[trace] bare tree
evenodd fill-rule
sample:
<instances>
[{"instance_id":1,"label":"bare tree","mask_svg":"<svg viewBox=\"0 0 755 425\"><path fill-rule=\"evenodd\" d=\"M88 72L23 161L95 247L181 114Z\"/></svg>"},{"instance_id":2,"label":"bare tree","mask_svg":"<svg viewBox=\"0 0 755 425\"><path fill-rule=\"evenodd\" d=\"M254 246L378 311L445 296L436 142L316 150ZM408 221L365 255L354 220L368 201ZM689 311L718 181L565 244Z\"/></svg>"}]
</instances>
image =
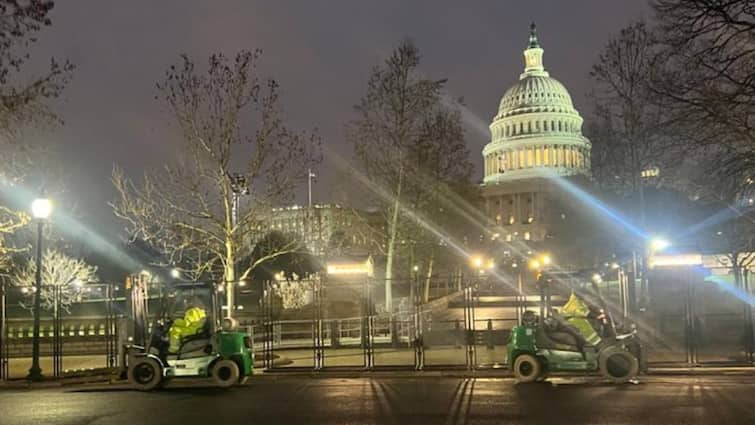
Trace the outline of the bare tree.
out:
<instances>
[{"instance_id":1,"label":"bare tree","mask_svg":"<svg viewBox=\"0 0 755 425\"><path fill-rule=\"evenodd\" d=\"M358 117L349 126L349 137L354 145L356 155L369 181L369 189L376 194L386 216L385 265L385 309L392 312L392 281L395 277L395 261L400 245L409 246L418 226L430 227L430 223L419 220L422 210L446 182L468 178L470 170L458 111L444 99L442 92L446 80L430 80L422 77L418 70L420 59L419 49L408 41L403 41L392 53L382 66L375 67L368 81L367 91L356 108Z\"/></svg>"},{"instance_id":2,"label":"bare tree","mask_svg":"<svg viewBox=\"0 0 755 425\"><path fill-rule=\"evenodd\" d=\"M295 279L280 279L276 285L276 293L281 299L282 309L299 309L303 307L307 304L308 289L306 283L298 281Z\"/></svg>"},{"instance_id":3,"label":"bare tree","mask_svg":"<svg viewBox=\"0 0 755 425\"><path fill-rule=\"evenodd\" d=\"M49 107L48 101L58 97L69 80L74 66L68 61L61 63L52 58L49 69L44 75L30 78L23 66L30 57L29 47L38 40L36 35L43 27L51 25L49 14L55 3L51 1L39 0L1 0L0 5L0 149L3 153L4 166L0 170L0 183L18 183L29 172L33 160L37 159L43 147L23 139L23 131L32 126L37 128L59 120L57 116Z\"/></svg>"},{"instance_id":4,"label":"bare tree","mask_svg":"<svg viewBox=\"0 0 755 425\"><path fill-rule=\"evenodd\" d=\"M755 0L656 0L654 4L657 13L659 41L664 44L664 64L657 68L653 90L658 94L674 101L678 115L686 119L686 123L693 128L687 134L693 140L727 144L741 150L747 147L751 153L755 142L755 20Z\"/></svg>"},{"instance_id":5,"label":"bare tree","mask_svg":"<svg viewBox=\"0 0 755 425\"><path fill-rule=\"evenodd\" d=\"M714 243L709 247L726 254L738 285L741 281L741 271L755 260L750 254L755 248L755 209L753 198L755 194L755 0L655 0L654 5L658 20L657 37L664 47L651 82L651 89L655 95L662 98L682 125L677 127L687 139L691 158L687 167L676 178L676 185L698 201L709 205L714 214L699 231L713 235Z\"/></svg>"},{"instance_id":6,"label":"bare tree","mask_svg":"<svg viewBox=\"0 0 755 425\"><path fill-rule=\"evenodd\" d=\"M24 137L24 131L32 126L38 128L59 120L49 107L48 101L59 96L70 77L74 66L68 62L60 63L52 58L49 69L44 75L32 77L22 68L30 56L30 47L37 41L36 35L43 27L52 25L48 15L54 4L52 1L36 0L0 0L0 151L2 155L2 165L0 169L0 271L8 269L10 262L9 254L23 250L12 246L7 239L29 222L29 215L1 203L5 200L1 189L23 182L29 175L33 162L39 162L45 155L45 148Z\"/></svg>"},{"instance_id":7,"label":"bare tree","mask_svg":"<svg viewBox=\"0 0 755 425\"><path fill-rule=\"evenodd\" d=\"M275 257L300 248L296 243L255 260L237 273L236 267L240 259L248 257L255 243L267 230L263 225L273 206L291 199L295 187L306 175L308 167L319 158L319 140L311 134L291 131L285 124L280 107L278 84L273 80L262 80L257 76L256 67L260 52L242 51L230 59L220 54L211 54L205 71L198 70L190 58L182 55L182 64L168 68L164 81L158 84L160 96L165 100L184 138L177 161L158 172L146 173L141 184L136 184L119 169L114 170L112 179L119 196L112 205L116 215L127 223L129 238L144 240L164 255L164 263L176 265L196 279L206 275L221 279L228 284L228 305L233 306L233 283L245 279L256 266Z\"/></svg>"},{"instance_id":8,"label":"bare tree","mask_svg":"<svg viewBox=\"0 0 755 425\"><path fill-rule=\"evenodd\" d=\"M41 303L43 310L52 311L58 306L70 314L70 305L81 298L83 288L85 283L97 281L97 267L87 264L84 260L72 258L57 250L49 249L43 253L41 276L42 280ZM16 284L21 288L27 299L21 302L22 306L31 311L33 310L33 297L36 278L36 263L33 258L29 258L27 265L18 272L15 277Z\"/></svg>"},{"instance_id":9,"label":"bare tree","mask_svg":"<svg viewBox=\"0 0 755 425\"><path fill-rule=\"evenodd\" d=\"M660 48L652 33L643 22L636 22L620 31L618 35L610 39L591 72L595 86L591 96L594 101L595 119L591 129L593 144L592 154L593 174L601 185L614 190L626 196L635 195L639 197L639 209L636 214L641 224L645 227L644 185L657 173L665 173L679 162L683 141L673 133L674 119L666 113L666 107L649 87L649 81L653 74Z\"/></svg>"}]
</instances>

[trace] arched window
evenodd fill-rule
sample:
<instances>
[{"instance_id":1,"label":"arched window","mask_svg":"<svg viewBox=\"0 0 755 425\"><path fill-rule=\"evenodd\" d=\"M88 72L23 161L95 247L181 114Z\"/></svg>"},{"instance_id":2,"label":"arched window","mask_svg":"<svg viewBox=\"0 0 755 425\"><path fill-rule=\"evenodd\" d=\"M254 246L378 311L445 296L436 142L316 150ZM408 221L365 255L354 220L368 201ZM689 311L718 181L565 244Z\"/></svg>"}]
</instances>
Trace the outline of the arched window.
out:
<instances>
[{"instance_id":1,"label":"arched window","mask_svg":"<svg viewBox=\"0 0 755 425\"><path fill-rule=\"evenodd\" d=\"M559 120L558 123L558 131L561 132L562 132L562 121Z\"/></svg>"},{"instance_id":2,"label":"arched window","mask_svg":"<svg viewBox=\"0 0 755 425\"><path fill-rule=\"evenodd\" d=\"M521 134L525 131L524 130L523 122L520 122L519 125L519 134Z\"/></svg>"},{"instance_id":3,"label":"arched window","mask_svg":"<svg viewBox=\"0 0 755 425\"><path fill-rule=\"evenodd\" d=\"M555 122L553 121L551 121L551 131L555 131Z\"/></svg>"},{"instance_id":4,"label":"arched window","mask_svg":"<svg viewBox=\"0 0 755 425\"><path fill-rule=\"evenodd\" d=\"M527 129L528 133L532 133L532 125L531 121L528 121L528 127L527 125L528 131Z\"/></svg>"},{"instance_id":5,"label":"arched window","mask_svg":"<svg viewBox=\"0 0 755 425\"><path fill-rule=\"evenodd\" d=\"M549 156L549 149L547 146L543 148L543 164L547 166L548 165L550 165Z\"/></svg>"},{"instance_id":6,"label":"arched window","mask_svg":"<svg viewBox=\"0 0 755 425\"><path fill-rule=\"evenodd\" d=\"M530 149L527 149L527 166L530 167L534 166L534 153L532 148L528 148Z\"/></svg>"},{"instance_id":7,"label":"arched window","mask_svg":"<svg viewBox=\"0 0 755 425\"><path fill-rule=\"evenodd\" d=\"M537 166L541 166L542 164L542 148L538 147L535 150L535 165Z\"/></svg>"},{"instance_id":8,"label":"arched window","mask_svg":"<svg viewBox=\"0 0 755 425\"><path fill-rule=\"evenodd\" d=\"M524 149L519 149L518 152L518 168L520 169L524 168L525 164L525 153Z\"/></svg>"}]
</instances>

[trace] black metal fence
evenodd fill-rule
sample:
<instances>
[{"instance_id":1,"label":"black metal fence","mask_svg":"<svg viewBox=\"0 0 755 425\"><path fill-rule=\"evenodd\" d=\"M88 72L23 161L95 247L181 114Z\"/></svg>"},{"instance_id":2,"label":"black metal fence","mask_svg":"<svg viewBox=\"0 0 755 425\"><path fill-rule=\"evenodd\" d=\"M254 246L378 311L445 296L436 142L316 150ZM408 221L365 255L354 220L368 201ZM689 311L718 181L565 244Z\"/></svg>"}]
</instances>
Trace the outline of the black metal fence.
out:
<instances>
[{"instance_id":1,"label":"black metal fence","mask_svg":"<svg viewBox=\"0 0 755 425\"><path fill-rule=\"evenodd\" d=\"M422 285L419 281L392 281L394 312L388 315L382 308L384 301L384 282L372 279L344 281L314 280L304 282L309 298L306 307L289 311L276 301L279 282L266 282L259 315L254 331L260 366L270 370L307 369L313 370L398 368L415 370L500 368L506 366L506 343L511 329L519 320L524 309L539 310L540 298L532 282L516 285L516 279L503 280L492 276L475 276L447 286L457 289L428 302L417 297L423 292L411 285ZM753 295L746 276L738 287L730 282L726 269L708 271L710 275L701 277L697 270L679 270L654 271L649 278L649 303L629 313L628 321L636 324L645 348L645 360L650 367L670 366L753 365ZM601 282L614 317L620 321L626 300L617 288L618 282ZM552 301L554 306L564 305L569 294L567 290L554 293ZM438 286L445 287L447 282L439 282Z\"/></svg>"},{"instance_id":2,"label":"black metal fence","mask_svg":"<svg viewBox=\"0 0 755 425\"><path fill-rule=\"evenodd\" d=\"M753 305L755 301L749 281L749 273L743 272L739 279L735 279L729 267L703 269L695 268L656 270L650 274L650 291L647 308L635 315L636 321L644 331L648 362L652 365L676 365L697 366L730 364L735 365L753 365L755 360L755 335L753 331Z\"/></svg>"},{"instance_id":3,"label":"black metal fence","mask_svg":"<svg viewBox=\"0 0 755 425\"><path fill-rule=\"evenodd\" d=\"M422 284L417 280L392 281L394 311L390 314L384 311L384 282L371 279L338 280L316 279L298 283L307 287L308 304L305 308L289 312L279 301L279 282L267 282L264 287L258 324L254 327L255 345L264 368L277 370L379 369L383 368L423 370L438 368L470 369L484 367L499 367L505 363L505 344L510 329L517 321L520 304L526 300L510 290L497 293L486 290L488 279L483 277L464 282L437 282L437 287L450 288L426 303L423 297L429 291L416 287Z\"/></svg>"},{"instance_id":4,"label":"black metal fence","mask_svg":"<svg viewBox=\"0 0 755 425\"><path fill-rule=\"evenodd\" d=\"M50 310L42 310L40 316L39 344L40 348L40 365L45 376L60 377L67 371L86 369L113 368L117 365L118 312L116 306L116 295L115 286L109 284L89 283L81 290L88 294L79 298L70 306L63 306L61 288L53 285L43 287L53 300ZM26 377L32 360L32 349L34 337L32 312L19 309L19 301L28 297L28 289L0 282L0 380L19 379ZM94 314L69 316L66 309L79 309L86 304L95 305Z\"/></svg>"},{"instance_id":5,"label":"black metal fence","mask_svg":"<svg viewBox=\"0 0 755 425\"><path fill-rule=\"evenodd\" d=\"M425 279L397 280L392 282L392 312L388 314L385 307L385 281L373 279L315 279L296 283L301 287L286 306L285 284L275 281L264 283L257 300L246 302L244 322L253 334L258 367L270 370L391 369L409 369L413 370L498 368L506 365L506 344L511 328L518 323L524 310L539 310L542 303L533 282L514 277L513 276L433 277L431 287ZM729 269L708 269L705 273L693 268L654 270L649 277L648 302L629 314L629 320L637 324L649 366L753 365L755 354L753 327L753 296L748 273L733 281ZM119 338L128 333L120 318L128 315L128 306L111 285L90 285L98 296L79 301L77 307L96 302L96 315L63 315L61 309L42 312L40 336L43 374L58 376L71 369L116 367ZM3 286L0 295L0 379L24 378L31 364L32 316L28 312L9 314L22 295L17 287ZM625 310L625 298L617 282L606 281L600 284L616 318ZM563 305L569 292L555 292L552 299L553 306Z\"/></svg>"}]
</instances>

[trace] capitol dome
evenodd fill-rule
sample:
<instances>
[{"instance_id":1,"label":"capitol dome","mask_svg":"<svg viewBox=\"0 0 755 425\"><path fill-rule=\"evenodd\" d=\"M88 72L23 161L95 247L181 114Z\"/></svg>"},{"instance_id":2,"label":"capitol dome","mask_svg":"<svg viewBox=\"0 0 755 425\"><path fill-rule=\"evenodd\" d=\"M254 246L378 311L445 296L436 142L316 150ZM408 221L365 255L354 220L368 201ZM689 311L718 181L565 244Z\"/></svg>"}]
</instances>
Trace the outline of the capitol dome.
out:
<instances>
[{"instance_id":1,"label":"capitol dome","mask_svg":"<svg viewBox=\"0 0 755 425\"><path fill-rule=\"evenodd\" d=\"M529 76L522 79L507 90L501 100L497 118L532 112L557 112L578 114L572 104L571 98L567 90L560 82L553 78L545 76Z\"/></svg>"},{"instance_id":2,"label":"capitol dome","mask_svg":"<svg viewBox=\"0 0 755 425\"><path fill-rule=\"evenodd\" d=\"M525 178L543 176L545 171L562 176L583 174L589 176L590 141L581 134L583 119L574 107L570 96L563 84L550 76L543 66L542 56L544 51L540 46L533 23L531 28L528 46L524 51L525 68L518 81L506 91L501 99L498 112L490 126L491 141L483 150L485 169L484 184L497 183Z\"/></svg>"}]
</instances>

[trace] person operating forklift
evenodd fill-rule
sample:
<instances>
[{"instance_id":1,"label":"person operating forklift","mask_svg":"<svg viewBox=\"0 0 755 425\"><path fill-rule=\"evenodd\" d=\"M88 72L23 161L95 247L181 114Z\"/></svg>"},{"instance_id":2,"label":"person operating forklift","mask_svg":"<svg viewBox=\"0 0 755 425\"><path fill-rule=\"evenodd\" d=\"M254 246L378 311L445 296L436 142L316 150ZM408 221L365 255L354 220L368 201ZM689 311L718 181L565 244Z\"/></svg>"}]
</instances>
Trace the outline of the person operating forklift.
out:
<instances>
[{"instance_id":1,"label":"person operating forklift","mask_svg":"<svg viewBox=\"0 0 755 425\"><path fill-rule=\"evenodd\" d=\"M201 333L205 327L206 319L206 310L197 306L192 306L186 310L183 319L175 319L169 329L169 345L168 349L169 353L178 353L183 339Z\"/></svg>"}]
</instances>

